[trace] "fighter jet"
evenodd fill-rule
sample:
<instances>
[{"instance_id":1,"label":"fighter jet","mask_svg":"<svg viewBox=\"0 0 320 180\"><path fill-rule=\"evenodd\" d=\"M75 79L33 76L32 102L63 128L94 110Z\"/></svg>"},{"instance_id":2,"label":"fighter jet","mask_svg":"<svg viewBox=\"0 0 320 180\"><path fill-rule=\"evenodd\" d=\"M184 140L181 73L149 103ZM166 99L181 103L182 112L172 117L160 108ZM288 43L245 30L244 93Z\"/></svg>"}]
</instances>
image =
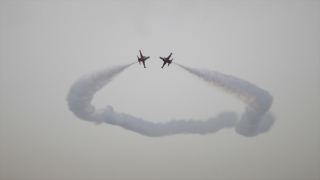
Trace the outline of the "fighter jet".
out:
<instances>
[{"instance_id":1,"label":"fighter jet","mask_svg":"<svg viewBox=\"0 0 320 180\"><path fill-rule=\"evenodd\" d=\"M161 57L159 58L163 60L163 62L164 62L162 67L160 68L163 68L167 62L169 67L169 65L170 65L173 59L170 60L170 58L172 54L171 52L170 55L166 58Z\"/></svg>"},{"instance_id":2,"label":"fighter jet","mask_svg":"<svg viewBox=\"0 0 320 180\"><path fill-rule=\"evenodd\" d=\"M145 65L145 61L149 58L151 57L149 56L143 56L141 52L141 50L139 50L140 54L140 59L139 56L137 56L139 64L141 65L140 61L141 63L141 60L144 66L144 68L146 68Z\"/></svg>"}]
</instances>

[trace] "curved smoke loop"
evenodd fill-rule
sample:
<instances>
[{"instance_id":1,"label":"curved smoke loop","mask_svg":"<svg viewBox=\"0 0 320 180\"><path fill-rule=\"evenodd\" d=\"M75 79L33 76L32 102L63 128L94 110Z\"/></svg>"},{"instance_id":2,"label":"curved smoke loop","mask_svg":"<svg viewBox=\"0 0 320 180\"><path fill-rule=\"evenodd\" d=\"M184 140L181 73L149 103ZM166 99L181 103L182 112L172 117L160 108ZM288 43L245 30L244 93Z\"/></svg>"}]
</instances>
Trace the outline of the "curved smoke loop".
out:
<instances>
[{"instance_id":1,"label":"curved smoke loop","mask_svg":"<svg viewBox=\"0 0 320 180\"><path fill-rule=\"evenodd\" d=\"M241 100L248 105L239 122L237 124L237 115L233 112L228 112L220 113L217 117L208 119L203 121L191 120L174 120L164 123L153 123L133 116L128 114L115 112L111 106L101 109L96 110L91 104L94 94L110 82L118 75L134 63L113 67L84 76L75 82L72 86L67 96L69 108L78 118L99 124L104 122L109 124L121 126L125 129L130 130L148 136L154 137L171 135L176 134L203 134L214 133L223 128L230 128L235 127L236 132L245 136L255 136L261 133L266 132L270 129L274 121L273 116L267 112L271 105L273 99L268 92L248 82L232 76L222 74L215 71L201 70L184 66L179 64L175 64L194 75L198 76L205 81L218 87L227 92L235 95Z\"/></svg>"}]
</instances>

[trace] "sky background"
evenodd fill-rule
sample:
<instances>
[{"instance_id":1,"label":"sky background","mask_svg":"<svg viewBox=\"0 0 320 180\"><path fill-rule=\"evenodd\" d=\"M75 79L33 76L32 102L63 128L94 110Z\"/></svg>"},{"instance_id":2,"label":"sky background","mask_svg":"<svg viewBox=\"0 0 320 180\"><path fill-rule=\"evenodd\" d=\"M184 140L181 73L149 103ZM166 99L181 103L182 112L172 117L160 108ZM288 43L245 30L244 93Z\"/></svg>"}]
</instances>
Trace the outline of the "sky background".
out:
<instances>
[{"instance_id":1,"label":"sky background","mask_svg":"<svg viewBox=\"0 0 320 180\"><path fill-rule=\"evenodd\" d=\"M0 180L87 179L235 179L315 180L320 178L320 31L320 1L107 1L0 1L0 49L0 176ZM230 129L224 129L213 134L203 135L185 134L154 138L145 136L119 127L106 124L97 125L78 119L68 108L66 97L72 84L83 75L112 66L127 64L136 61L140 49L144 55L151 57L146 62L147 69L136 63L127 69L94 96L92 103L99 109L111 104L115 111L129 114L153 122L166 122L173 119L193 119L204 120L226 111L236 112L239 118L247 106L234 97L202 81L174 64L161 69L162 62L159 58L173 53L174 62L191 67L213 70L249 81L273 95L273 104L270 111L275 117L275 122L269 132L253 137L245 137Z\"/></svg>"}]
</instances>

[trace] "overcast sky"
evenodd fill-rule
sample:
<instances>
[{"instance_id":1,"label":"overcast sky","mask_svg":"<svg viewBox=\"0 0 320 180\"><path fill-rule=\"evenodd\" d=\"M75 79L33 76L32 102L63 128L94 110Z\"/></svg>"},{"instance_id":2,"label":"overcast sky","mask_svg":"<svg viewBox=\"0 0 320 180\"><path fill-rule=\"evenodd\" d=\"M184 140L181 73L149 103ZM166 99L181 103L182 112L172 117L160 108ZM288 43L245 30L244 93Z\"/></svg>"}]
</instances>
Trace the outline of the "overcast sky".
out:
<instances>
[{"instance_id":1,"label":"overcast sky","mask_svg":"<svg viewBox=\"0 0 320 180\"><path fill-rule=\"evenodd\" d=\"M320 1L293 1L77 1L0 1L0 46L0 180L87 179L247 179L315 180L320 178L320 93ZM183 134L161 137L149 137L109 124L96 125L78 118L69 110L66 97L73 83L82 76L105 68L136 62L139 51L151 58L146 61L146 69L137 63L129 67L95 95L92 103L97 109L111 105L115 111L139 117L151 122L167 122L173 119L188 119L205 120L226 112L236 113L240 119L246 105L234 97L208 84L174 64L161 69L162 61L158 56L168 56L172 51L174 62L190 67L204 68L237 77L250 82L269 92L273 98L273 104L269 111L276 119L269 131L253 137L246 137L239 134L232 128L205 135Z\"/></svg>"}]
</instances>

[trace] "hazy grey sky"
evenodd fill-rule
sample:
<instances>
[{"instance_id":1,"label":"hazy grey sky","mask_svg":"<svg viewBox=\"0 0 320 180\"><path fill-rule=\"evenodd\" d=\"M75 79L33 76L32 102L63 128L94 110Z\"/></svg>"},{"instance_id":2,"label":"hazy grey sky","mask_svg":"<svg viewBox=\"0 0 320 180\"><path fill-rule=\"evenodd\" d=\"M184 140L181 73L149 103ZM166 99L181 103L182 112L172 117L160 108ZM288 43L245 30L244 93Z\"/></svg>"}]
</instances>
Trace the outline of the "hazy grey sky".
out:
<instances>
[{"instance_id":1,"label":"hazy grey sky","mask_svg":"<svg viewBox=\"0 0 320 180\"><path fill-rule=\"evenodd\" d=\"M0 179L135 179L281 179L294 180L307 179L314 180L320 178L320 34L320 1L131 1L0 1L0 59ZM275 123L269 131L254 137L241 136L232 129L223 129L213 134L204 135L186 134L152 138L108 124L97 125L78 119L68 108L66 98L71 86L79 77L101 69L136 62L140 48L144 55L150 56L144 68L137 63L128 68L94 96L92 103L97 109L111 105L117 112L130 114L152 122L167 122L173 119L192 119L205 120L226 112L234 112L240 117L245 110L246 105L234 97L202 81L174 64L161 70L162 62L158 57L173 54L174 62L194 68L205 68L234 76L250 82L269 92L274 97L270 111L275 117Z\"/></svg>"}]
</instances>

